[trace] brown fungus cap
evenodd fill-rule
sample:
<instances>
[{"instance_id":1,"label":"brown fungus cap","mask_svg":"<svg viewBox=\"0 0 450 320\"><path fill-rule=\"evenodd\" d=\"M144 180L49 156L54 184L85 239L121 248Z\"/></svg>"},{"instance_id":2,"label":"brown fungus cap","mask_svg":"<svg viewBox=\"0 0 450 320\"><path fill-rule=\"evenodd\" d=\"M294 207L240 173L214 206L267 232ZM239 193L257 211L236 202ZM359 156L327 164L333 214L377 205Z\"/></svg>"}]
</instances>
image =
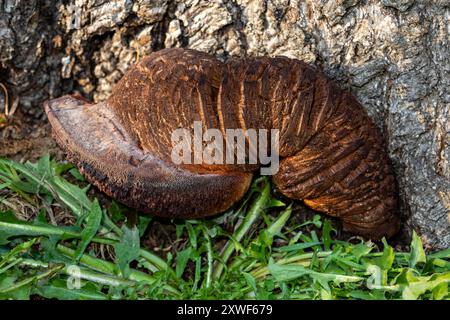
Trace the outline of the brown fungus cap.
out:
<instances>
[{"instance_id":1,"label":"brown fungus cap","mask_svg":"<svg viewBox=\"0 0 450 320\"><path fill-rule=\"evenodd\" d=\"M65 96L46 103L45 109L53 129L55 139L67 154L68 160L74 163L88 180L108 195L129 206L154 215L173 218L191 218L211 215L225 210L242 197L249 187L252 177L252 173L197 173L182 169L142 151L131 138L106 103L92 104L78 97Z\"/></svg>"},{"instance_id":2,"label":"brown fungus cap","mask_svg":"<svg viewBox=\"0 0 450 320\"><path fill-rule=\"evenodd\" d=\"M252 174L260 165L206 165L174 165L171 160L171 133L178 128L192 128L193 121L200 121L204 129L216 128L224 133L226 129L278 129L280 133L279 141L280 169L273 177L274 184L285 195L293 199L300 200L313 209L340 218L347 230L374 239L392 236L399 228L397 209L397 188L391 165L378 129L352 95L342 90L319 71L298 60L283 57L231 58L224 63L205 53L177 48L158 51L145 58L130 69L118 83L107 101L95 105L77 96L66 96L47 102L45 108L57 142L91 183L112 197L127 205L153 215L176 218L184 218L208 216L225 210L242 197L250 185Z\"/></svg>"}]
</instances>

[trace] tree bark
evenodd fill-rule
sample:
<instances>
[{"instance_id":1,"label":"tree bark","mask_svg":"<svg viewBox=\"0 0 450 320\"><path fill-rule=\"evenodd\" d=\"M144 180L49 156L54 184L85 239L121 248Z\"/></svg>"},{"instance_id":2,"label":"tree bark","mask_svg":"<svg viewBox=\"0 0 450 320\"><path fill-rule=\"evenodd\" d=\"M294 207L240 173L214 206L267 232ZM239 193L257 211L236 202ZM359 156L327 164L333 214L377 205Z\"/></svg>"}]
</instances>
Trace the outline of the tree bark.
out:
<instances>
[{"instance_id":1,"label":"tree bark","mask_svg":"<svg viewBox=\"0 0 450 320\"><path fill-rule=\"evenodd\" d=\"M68 93L78 92L97 102L105 99L110 94L112 86L118 81L131 65L143 56L165 47L183 46L205 51L224 59L231 55L251 56L280 55L301 59L322 69L332 78L355 93L370 115L383 131L396 172L400 187L405 226L412 226L420 233L425 244L434 249L450 247L450 98L448 90L450 84L449 29L450 1L446 0L262 0L222 0L210 1L188 0L64 0L0 0L0 82L6 85L14 101L19 101L19 109L33 117L43 118L42 101Z\"/></svg>"}]
</instances>

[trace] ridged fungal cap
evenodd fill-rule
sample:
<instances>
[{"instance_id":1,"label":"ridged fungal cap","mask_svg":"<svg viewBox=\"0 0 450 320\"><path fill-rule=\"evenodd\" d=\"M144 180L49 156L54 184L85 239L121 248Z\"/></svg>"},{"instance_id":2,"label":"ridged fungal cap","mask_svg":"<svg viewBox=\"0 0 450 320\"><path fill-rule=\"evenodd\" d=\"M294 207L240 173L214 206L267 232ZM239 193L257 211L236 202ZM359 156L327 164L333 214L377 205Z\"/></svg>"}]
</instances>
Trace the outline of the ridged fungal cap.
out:
<instances>
[{"instance_id":1,"label":"ridged fungal cap","mask_svg":"<svg viewBox=\"0 0 450 320\"><path fill-rule=\"evenodd\" d=\"M66 96L47 102L45 108L56 139L87 179L109 195L130 206L154 215L181 218L206 216L224 211L241 198L248 188L254 171L260 165L209 165L174 165L171 160L171 134L177 128L192 128L194 121L200 121L204 129L215 128L224 133L226 129L279 129L280 170L272 179L281 192L292 199L303 200L310 208L341 218L346 229L376 239L394 234L398 229L396 182L378 130L352 95L340 89L320 72L300 61L283 57L267 58L231 58L225 63L198 51L182 49L165 49L150 55L131 68L118 83L107 101L94 105L78 96Z\"/></svg>"}]
</instances>

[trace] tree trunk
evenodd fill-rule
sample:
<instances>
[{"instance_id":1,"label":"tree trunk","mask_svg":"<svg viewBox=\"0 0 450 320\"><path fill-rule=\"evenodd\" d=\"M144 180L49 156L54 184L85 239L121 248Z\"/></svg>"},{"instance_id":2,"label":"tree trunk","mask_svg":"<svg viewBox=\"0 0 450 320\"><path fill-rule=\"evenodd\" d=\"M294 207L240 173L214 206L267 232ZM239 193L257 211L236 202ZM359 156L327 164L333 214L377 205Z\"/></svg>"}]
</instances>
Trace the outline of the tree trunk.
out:
<instances>
[{"instance_id":1,"label":"tree trunk","mask_svg":"<svg viewBox=\"0 0 450 320\"><path fill-rule=\"evenodd\" d=\"M184 46L208 52L225 59L230 55L252 56L269 55L281 55L301 59L323 69L329 76L354 92L384 133L400 186L405 226L411 226L420 233L425 244L434 249L450 247L450 100L448 89L450 84L449 46L449 0L263 0L218 0L214 1L184 0L173 1L159 0L0 0L0 82L6 86L10 96L22 112L37 119L43 119L42 101L68 93L78 92L95 101L103 100L110 94L112 86L118 81L130 66L143 56L165 47ZM6 95L0 89L0 107Z\"/></svg>"}]
</instances>

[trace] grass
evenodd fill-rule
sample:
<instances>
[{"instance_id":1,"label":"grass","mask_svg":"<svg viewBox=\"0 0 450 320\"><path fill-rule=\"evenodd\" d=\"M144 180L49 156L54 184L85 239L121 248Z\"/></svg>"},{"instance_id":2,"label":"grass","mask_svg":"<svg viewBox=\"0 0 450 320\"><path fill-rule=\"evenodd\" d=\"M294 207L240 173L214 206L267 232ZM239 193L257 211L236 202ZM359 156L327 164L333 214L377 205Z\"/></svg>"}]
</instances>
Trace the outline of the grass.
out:
<instances>
[{"instance_id":1,"label":"grass","mask_svg":"<svg viewBox=\"0 0 450 320\"><path fill-rule=\"evenodd\" d=\"M256 179L246 197L234 208L214 219L175 221L177 239L184 243L176 252L153 252L143 246L141 239L146 232L158 227L151 218L129 213L133 211L114 202L109 206L102 205L87 192L90 188L72 165L57 162L44 155L37 163L20 163L0 158L0 237L0 299L56 298L61 299L449 299L448 286L450 279L450 249L426 255L419 237L414 232L408 252L395 251L385 240L379 245L359 239L350 241L337 240L331 222L317 215L307 221L298 222L293 217L291 204L286 204L272 197L270 182L265 178ZM227 230L226 225L236 226L231 230Z\"/></svg>"}]
</instances>

